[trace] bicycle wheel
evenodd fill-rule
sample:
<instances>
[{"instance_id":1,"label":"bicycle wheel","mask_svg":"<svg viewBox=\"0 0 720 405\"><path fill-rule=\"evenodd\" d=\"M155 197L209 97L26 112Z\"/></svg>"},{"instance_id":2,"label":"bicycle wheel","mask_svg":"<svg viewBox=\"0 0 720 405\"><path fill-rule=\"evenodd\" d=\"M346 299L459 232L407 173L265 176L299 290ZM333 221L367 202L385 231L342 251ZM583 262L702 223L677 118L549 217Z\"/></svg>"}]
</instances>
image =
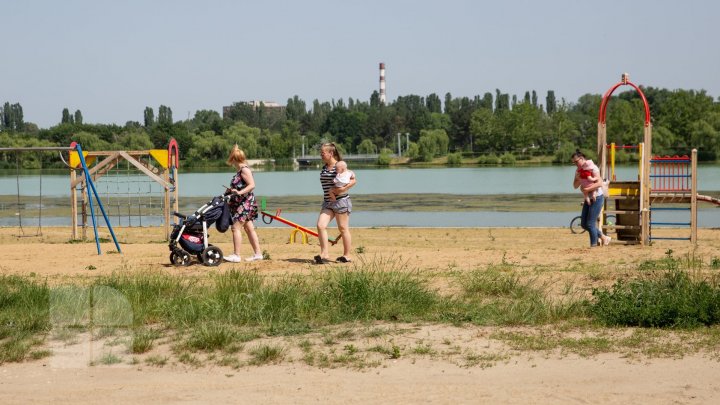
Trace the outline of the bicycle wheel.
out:
<instances>
[{"instance_id":1,"label":"bicycle wheel","mask_svg":"<svg viewBox=\"0 0 720 405\"><path fill-rule=\"evenodd\" d=\"M581 227L581 216L576 216L578 217L573 218L570 223L570 229L573 234L579 234L585 232L585 231L586 230Z\"/></svg>"},{"instance_id":2,"label":"bicycle wheel","mask_svg":"<svg viewBox=\"0 0 720 405\"><path fill-rule=\"evenodd\" d=\"M616 223L616 216L611 214L609 215L607 215L605 219L605 224L608 225L615 225Z\"/></svg>"}]
</instances>

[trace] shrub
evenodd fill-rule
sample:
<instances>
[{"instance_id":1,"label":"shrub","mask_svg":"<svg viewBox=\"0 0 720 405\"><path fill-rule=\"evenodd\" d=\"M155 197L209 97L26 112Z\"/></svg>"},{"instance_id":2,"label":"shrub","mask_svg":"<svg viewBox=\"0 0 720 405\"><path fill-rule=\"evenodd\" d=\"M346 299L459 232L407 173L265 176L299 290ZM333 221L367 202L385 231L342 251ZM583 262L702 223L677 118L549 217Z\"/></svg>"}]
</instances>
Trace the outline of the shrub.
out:
<instances>
[{"instance_id":1,"label":"shrub","mask_svg":"<svg viewBox=\"0 0 720 405\"><path fill-rule=\"evenodd\" d=\"M486 155L480 156L477 162L480 165L496 165L500 164L500 158L493 154L488 154L490 155Z\"/></svg>"},{"instance_id":2,"label":"shrub","mask_svg":"<svg viewBox=\"0 0 720 405\"><path fill-rule=\"evenodd\" d=\"M693 281L686 272L671 269L658 279L645 279L628 282L617 281L610 290L600 289L593 290L594 301L591 306L591 312L598 320L607 325L618 326L665 327L693 327L720 323L720 290L717 285L712 285L705 280Z\"/></svg>"},{"instance_id":3,"label":"shrub","mask_svg":"<svg viewBox=\"0 0 720 405\"><path fill-rule=\"evenodd\" d=\"M514 165L516 161L516 157L511 153L507 152L500 156L500 163L504 165Z\"/></svg>"},{"instance_id":4,"label":"shrub","mask_svg":"<svg viewBox=\"0 0 720 405\"><path fill-rule=\"evenodd\" d=\"M448 154L447 159L447 164L450 166L458 166L462 164L462 154L459 152L455 152L457 153L452 153Z\"/></svg>"},{"instance_id":5,"label":"shrub","mask_svg":"<svg viewBox=\"0 0 720 405\"><path fill-rule=\"evenodd\" d=\"M390 153L388 153L386 149L382 149L384 150L379 154L377 161L378 166L389 166L390 163L392 159Z\"/></svg>"}]
</instances>

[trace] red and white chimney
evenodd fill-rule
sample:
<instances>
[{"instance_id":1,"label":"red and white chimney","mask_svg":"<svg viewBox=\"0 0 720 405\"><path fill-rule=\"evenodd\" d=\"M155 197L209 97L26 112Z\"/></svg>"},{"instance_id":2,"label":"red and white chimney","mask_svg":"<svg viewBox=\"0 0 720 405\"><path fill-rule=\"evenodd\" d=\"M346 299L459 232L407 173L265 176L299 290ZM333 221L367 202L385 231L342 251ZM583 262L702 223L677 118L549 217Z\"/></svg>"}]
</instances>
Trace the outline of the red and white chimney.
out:
<instances>
[{"instance_id":1,"label":"red and white chimney","mask_svg":"<svg viewBox=\"0 0 720 405\"><path fill-rule=\"evenodd\" d=\"M380 62L379 67L380 72L379 85L379 100L381 104L385 104L386 103L385 80L385 64Z\"/></svg>"}]
</instances>

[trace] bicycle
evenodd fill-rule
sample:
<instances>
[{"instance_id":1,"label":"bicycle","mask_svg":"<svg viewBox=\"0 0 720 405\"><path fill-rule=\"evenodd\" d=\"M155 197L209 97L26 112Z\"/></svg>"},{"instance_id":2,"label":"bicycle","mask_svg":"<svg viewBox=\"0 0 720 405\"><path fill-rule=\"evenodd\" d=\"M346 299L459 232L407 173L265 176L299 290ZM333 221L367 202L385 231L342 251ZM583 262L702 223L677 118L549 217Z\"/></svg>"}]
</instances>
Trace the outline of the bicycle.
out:
<instances>
[{"instance_id":1,"label":"bicycle","mask_svg":"<svg viewBox=\"0 0 720 405\"><path fill-rule=\"evenodd\" d=\"M581 226L581 216L577 216L571 220L570 225L570 229L573 234L580 234L586 231ZM605 225L615 225L616 221L616 216L611 214L606 216Z\"/></svg>"}]
</instances>

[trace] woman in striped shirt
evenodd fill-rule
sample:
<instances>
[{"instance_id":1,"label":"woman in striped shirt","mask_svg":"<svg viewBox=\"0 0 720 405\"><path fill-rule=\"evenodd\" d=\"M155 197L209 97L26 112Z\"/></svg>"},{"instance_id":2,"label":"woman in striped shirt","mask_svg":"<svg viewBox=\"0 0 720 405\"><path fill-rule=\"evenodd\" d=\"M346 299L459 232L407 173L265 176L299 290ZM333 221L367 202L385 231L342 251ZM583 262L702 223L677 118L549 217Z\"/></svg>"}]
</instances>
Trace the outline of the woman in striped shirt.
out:
<instances>
[{"instance_id":1,"label":"woman in striped shirt","mask_svg":"<svg viewBox=\"0 0 720 405\"><path fill-rule=\"evenodd\" d=\"M329 262L329 245L327 228L330 222L334 218L337 224L343 246L343 255L337 258L336 261L346 263L351 261L349 256L352 248L349 221L349 217L352 210L352 205L348 190L356 184L355 174L352 175L348 184L342 187L335 187L334 180L336 176L336 164L342 160L338 150L334 143L323 143L320 149L320 155L324 165L320 174L320 181L323 189L324 199L317 223L318 235L321 249L320 254L313 257L316 264L324 264ZM330 193L331 188L335 197L335 201L331 200Z\"/></svg>"}]
</instances>

